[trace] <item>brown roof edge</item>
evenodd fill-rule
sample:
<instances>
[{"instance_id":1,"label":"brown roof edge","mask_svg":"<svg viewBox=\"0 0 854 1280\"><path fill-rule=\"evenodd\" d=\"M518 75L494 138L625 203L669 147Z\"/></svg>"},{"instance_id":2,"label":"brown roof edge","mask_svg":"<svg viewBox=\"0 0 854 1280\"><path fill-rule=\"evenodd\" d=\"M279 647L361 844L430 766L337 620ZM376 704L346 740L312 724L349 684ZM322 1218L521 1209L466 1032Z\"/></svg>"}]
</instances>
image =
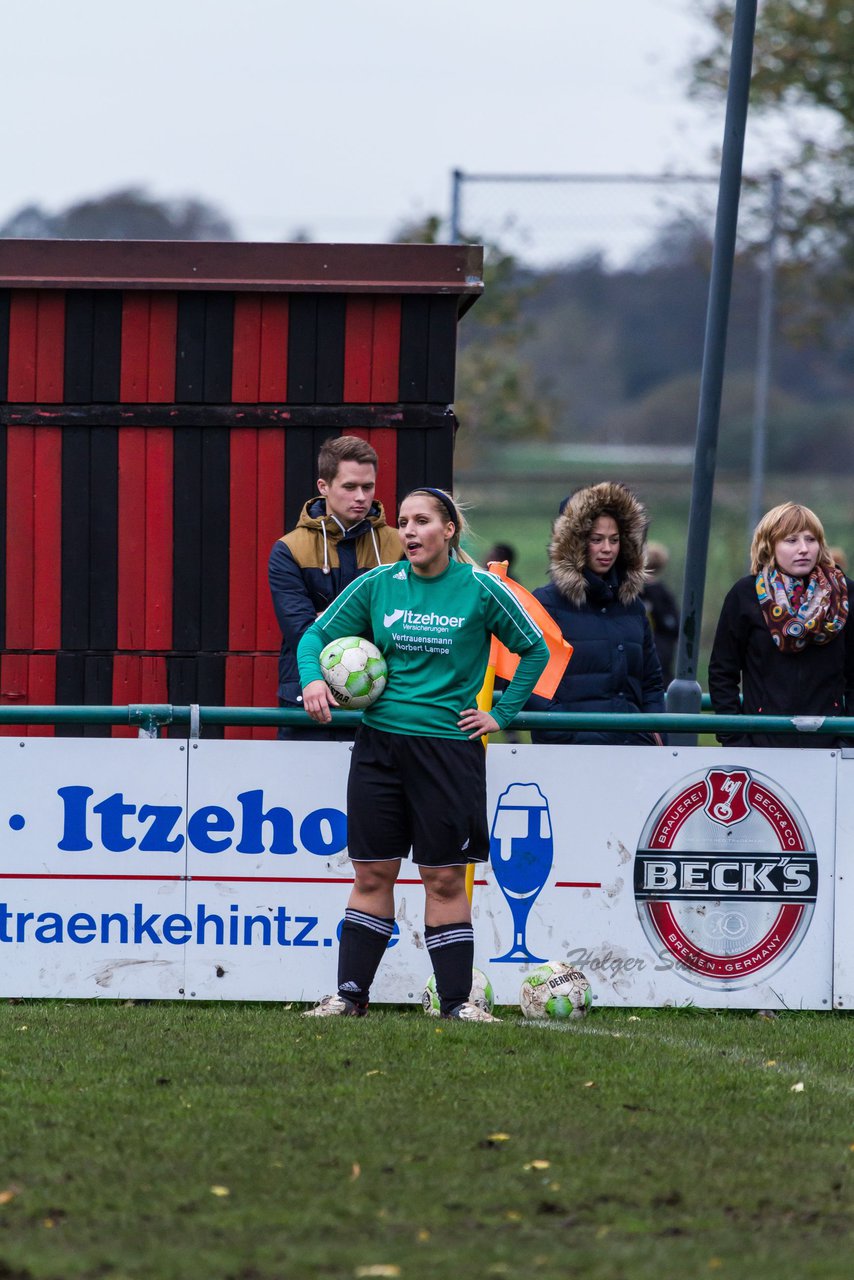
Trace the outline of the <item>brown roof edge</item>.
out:
<instances>
[{"instance_id":1,"label":"brown roof edge","mask_svg":"<svg viewBox=\"0 0 854 1280\"><path fill-rule=\"evenodd\" d=\"M0 239L0 288L171 289L302 292L415 293L450 293L470 296L461 304L465 309L483 290L483 248L469 245L348 244L151 241L89 241Z\"/></svg>"}]
</instances>

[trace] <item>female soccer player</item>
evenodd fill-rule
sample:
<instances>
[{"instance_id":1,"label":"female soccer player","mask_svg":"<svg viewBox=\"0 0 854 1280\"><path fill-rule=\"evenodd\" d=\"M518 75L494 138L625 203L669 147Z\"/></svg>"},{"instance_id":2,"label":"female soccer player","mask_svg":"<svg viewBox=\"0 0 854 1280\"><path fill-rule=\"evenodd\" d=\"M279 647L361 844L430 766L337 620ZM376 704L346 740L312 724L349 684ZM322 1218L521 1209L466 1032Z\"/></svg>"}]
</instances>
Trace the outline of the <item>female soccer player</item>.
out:
<instances>
[{"instance_id":1,"label":"female soccer player","mask_svg":"<svg viewBox=\"0 0 854 1280\"><path fill-rule=\"evenodd\" d=\"M338 963L338 993L324 998L307 1016L365 1015L370 988L394 927L394 889L402 861L411 851L425 888L425 939L435 973L442 1016L474 1021L496 1021L489 1013L470 1002L474 943L465 879L467 864L487 861L489 851L483 735L504 728L521 709L549 658L541 632L501 580L474 565L459 549L463 520L452 498L441 489L414 489L401 503L398 526L405 558L402 563L380 566L359 577L321 615L300 641L298 658L305 710L317 723L328 724L335 701L320 673L319 654L329 641L348 635L371 634L388 663L388 683L382 696L364 712L352 755L348 786L348 847L356 878L342 926ZM521 659L498 709L488 712L476 709L493 633Z\"/></svg>"}]
</instances>

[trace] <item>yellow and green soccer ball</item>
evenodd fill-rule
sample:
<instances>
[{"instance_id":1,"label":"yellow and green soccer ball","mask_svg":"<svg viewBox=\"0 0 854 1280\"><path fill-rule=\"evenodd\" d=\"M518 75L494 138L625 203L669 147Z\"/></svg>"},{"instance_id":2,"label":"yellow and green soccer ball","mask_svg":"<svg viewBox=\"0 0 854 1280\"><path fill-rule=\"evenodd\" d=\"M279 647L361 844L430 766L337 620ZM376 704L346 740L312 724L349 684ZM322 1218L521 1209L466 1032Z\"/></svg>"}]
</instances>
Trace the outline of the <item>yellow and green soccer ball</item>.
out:
<instances>
[{"instance_id":1,"label":"yellow and green soccer ball","mask_svg":"<svg viewBox=\"0 0 854 1280\"><path fill-rule=\"evenodd\" d=\"M490 1013L494 1007L494 993L491 982L485 973L478 968L474 968L472 985L469 997L469 1002ZM440 1013L440 1001L436 988L435 975L431 974L422 994L422 1009L429 1016L438 1017Z\"/></svg>"},{"instance_id":2,"label":"yellow and green soccer ball","mask_svg":"<svg viewBox=\"0 0 854 1280\"><path fill-rule=\"evenodd\" d=\"M589 981L580 969L561 961L546 961L526 975L520 988L520 1007L525 1019L565 1020L582 1018L589 1012L592 1002L592 995Z\"/></svg>"},{"instance_id":3,"label":"yellow and green soccer ball","mask_svg":"<svg viewBox=\"0 0 854 1280\"><path fill-rule=\"evenodd\" d=\"M370 641L357 635L333 640L322 650L319 660L322 674L335 699L342 708L357 710L370 706L382 693L387 683L387 664L379 649Z\"/></svg>"}]
</instances>

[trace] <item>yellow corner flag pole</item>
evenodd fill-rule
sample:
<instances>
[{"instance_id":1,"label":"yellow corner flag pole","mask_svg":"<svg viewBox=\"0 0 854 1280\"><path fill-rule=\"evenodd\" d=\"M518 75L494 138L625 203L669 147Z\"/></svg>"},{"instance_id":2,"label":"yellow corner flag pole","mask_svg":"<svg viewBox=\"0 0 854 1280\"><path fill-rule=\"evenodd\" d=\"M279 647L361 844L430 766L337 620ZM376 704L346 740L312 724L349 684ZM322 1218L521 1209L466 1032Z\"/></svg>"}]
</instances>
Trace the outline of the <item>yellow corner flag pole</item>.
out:
<instances>
[{"instance_id":1,"label":"yellow corner flag pole","mask_svg":"<svg viewBox=\"0 0 854 1280\"><path fill-rule=\"evenodd\" d=\"M494 636L490 648L489 662L486 669L482 686L477 697L477 706L480 711L492 711L495 679L495 652L496 644ZM475 863L470 863L466 869L466 892L470 906L473 899ZM497 576L506 577L509 562L500 562L501 569ZM481 738L485 750L488 746L489 738L486 734Z\"/></svg>"}]
</instances>

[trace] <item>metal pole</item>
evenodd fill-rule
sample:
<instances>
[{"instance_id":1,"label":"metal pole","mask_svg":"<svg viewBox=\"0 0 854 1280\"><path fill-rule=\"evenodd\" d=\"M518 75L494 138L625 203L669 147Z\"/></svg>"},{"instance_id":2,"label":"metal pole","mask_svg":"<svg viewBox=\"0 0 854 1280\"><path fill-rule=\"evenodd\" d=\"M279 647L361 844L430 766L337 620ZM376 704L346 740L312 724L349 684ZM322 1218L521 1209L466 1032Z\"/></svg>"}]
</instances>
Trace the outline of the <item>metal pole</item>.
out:
<instances>
[{"instance_id":1,"label":"metal pole","mask_svg":"<svg viewBox=\"0 0 854 1280\"><path fill-rule=\"evenodd\" d=\"M777 249L779 234L782 187L782 178L780 172L775 171L770 174L769 231L761 281L758 332L758 341L750 481L750 493L748 505L748 547L763 512L763 494L766 460L767 423L772 354Z\"/></svg>"},{"instance_id":2,"label":"metal pole","mask_svg":"<svg viewBox=\"0 0 854 1280\"><path fill-rule=\"evenodd\" d=\"M455 168L452 172L452 185L450 219L450 243L461 243L461 209L462 185L464 178L463 172Z\"/></svg>"},{"instance_id":3,"label":"metal pole","mask_svg":"<svg viewBox=\"0 0 854 1280\"><path fill-rule=\"evenodd\" d=\"M729 307L730 300L757 4L757 0L736 0L721 167L700 388L694 470L687 542L682 613L676 663L676 677L667 691L667 711L690 713L700 711L702 691L696 677L701 635L702 605L706 573ZM697 741L689 737L680 741Z\"/></svg>"}]
</instances>

